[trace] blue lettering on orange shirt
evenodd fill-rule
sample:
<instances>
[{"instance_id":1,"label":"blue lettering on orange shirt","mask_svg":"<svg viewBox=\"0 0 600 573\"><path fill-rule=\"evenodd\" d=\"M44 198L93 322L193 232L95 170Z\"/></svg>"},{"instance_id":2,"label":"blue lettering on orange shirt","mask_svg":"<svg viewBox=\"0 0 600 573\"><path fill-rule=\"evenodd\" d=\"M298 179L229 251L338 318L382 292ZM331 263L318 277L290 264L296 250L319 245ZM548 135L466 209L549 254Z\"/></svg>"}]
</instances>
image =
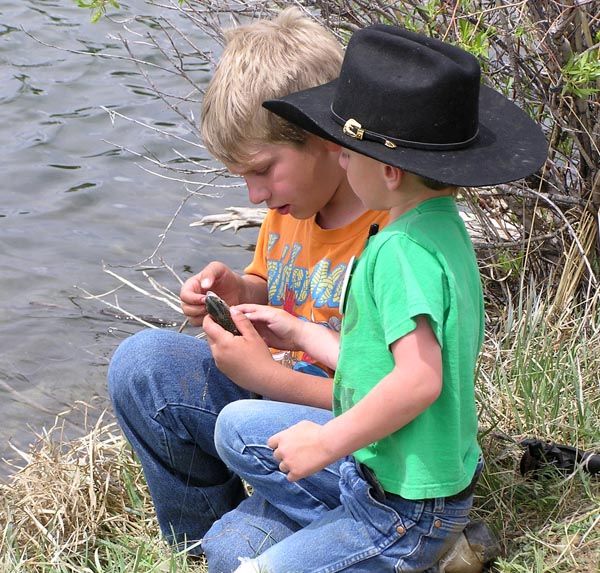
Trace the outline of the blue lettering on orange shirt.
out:
<instances>
[{"instance_id":1,"label":"blue lettering on orange shirt","mask_svg":"<svg viewBox=\"0 0 600 573\"><path fill-rule=\"evenodd\" d=\"M283 307L288 302L292 292L295 305L302 306L310 296L313 300L314 306L318 308L326 306L332 308L337 308L339 304L343 279L347 265L343 262L331 269L331 260L323 259L318 262L309 276L307 267L295 264L303 247L299 242L292 245L284 245L280 258L268 258L267 265L269 292L269 301L271 305ZM269 254L280 239L278 233L270 233L268 241Z\"/></svg>"}]
</instances>

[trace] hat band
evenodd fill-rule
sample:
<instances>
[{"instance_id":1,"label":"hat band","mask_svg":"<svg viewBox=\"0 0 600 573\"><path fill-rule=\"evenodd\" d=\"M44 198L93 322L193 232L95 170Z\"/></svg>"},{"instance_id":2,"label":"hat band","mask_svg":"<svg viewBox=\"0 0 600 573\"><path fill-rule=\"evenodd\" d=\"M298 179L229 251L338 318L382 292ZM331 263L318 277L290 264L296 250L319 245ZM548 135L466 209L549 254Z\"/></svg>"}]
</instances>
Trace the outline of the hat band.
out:
<instances>
[{"instance_id":1,"label":"hat band","mask_svg":"<svg viewBox=\"0 0 600 573\"><path fill-rule=\"evenodd\" d=\"M460 142L448 143L427 143L400 139L385 135L365 129L358 121L352 118L345 120L334 111L331 104L330 109L332 117L339 125L343 126L343 133L356 139L374 141L382 144L389 148L393 149L399 146L417 149L432 150L451 150L460 149L468 146L477 138L479 131L479 127L474 135L468 139Z\"/></svg>"}]
</instances>

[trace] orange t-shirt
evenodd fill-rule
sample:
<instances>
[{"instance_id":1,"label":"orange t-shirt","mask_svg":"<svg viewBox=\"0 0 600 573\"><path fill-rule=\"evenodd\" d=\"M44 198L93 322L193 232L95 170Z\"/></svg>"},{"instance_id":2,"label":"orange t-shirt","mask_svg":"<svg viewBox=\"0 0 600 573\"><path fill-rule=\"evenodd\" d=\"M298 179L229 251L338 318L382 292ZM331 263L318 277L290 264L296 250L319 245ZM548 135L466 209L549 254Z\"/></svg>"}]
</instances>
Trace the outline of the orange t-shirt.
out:
<instances>
[{"instance_id":1,"label":"orange t-shirt","mask_svg":"<svg viewBox=\"0 0 600 573\"><path fill-rule=\"evenodd\" d=\"M323 229L316 224L315 217L303 220L295 219L289 215L281 215L270 209L261 226L252 263L245 269L245 273L259 276L267 281L269 305L281 308L296 316L320 323L339 331L341 321L339 305L343 281L347 265L352 256L358 256L365 246L371 224L376 223L383 227L389 218L387 212L377 211L368 211L346 226L335 229ZM309 363L315 362L298 352L294 359Z\"/></svg>"}]
</instances>

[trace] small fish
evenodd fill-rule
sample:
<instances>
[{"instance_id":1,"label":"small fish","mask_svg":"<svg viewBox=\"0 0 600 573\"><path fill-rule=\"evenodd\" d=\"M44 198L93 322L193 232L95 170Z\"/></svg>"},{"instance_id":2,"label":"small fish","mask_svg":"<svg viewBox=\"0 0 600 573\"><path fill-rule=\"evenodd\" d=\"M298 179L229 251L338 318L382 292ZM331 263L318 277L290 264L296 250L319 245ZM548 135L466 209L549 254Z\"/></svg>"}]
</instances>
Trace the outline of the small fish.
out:
<instances>
[{"instance_id":1,"label":"small fish","mask_svg":"<svg viewBox=\"0 0 600 573\"><path fill-rule=\"evenodd\" d=\"M240 335L240 333L236 327L232 319L229 307L225 301L212 291L207 291L205 299L205 303L208 313L214 321L221 326L221 327L235 335Z\"/></svg>"}]
</instances>

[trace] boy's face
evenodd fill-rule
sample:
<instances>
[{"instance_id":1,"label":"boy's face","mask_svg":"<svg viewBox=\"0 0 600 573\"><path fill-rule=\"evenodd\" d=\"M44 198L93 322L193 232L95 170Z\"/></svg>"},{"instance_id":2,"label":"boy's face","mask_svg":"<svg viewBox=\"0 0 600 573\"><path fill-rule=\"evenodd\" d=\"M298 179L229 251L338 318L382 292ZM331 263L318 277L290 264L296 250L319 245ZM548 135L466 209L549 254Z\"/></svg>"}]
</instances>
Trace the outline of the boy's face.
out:
<instances>
[{"instance_id":1,"label":"boy's face","mask_svg":"<svg viewBox=\"0 0 600 573\"><path fill-rule=\"evenodd\" d=\"M343 148L340 154L339 159L340 166L346 171L348 181L354 192L361 200L366 208L377 210L385 210L391 207L390 202L391 196L385 183L384 174L385 165L369 157L357 153L348 149Z\"/></svg>"},{"instance_id":2,"label":"boy's face","mask_svg":"<svg viewBox=\"0 0 600 573\"><path fill-rule=\"evenodd\" d=\"M245 164L225 163L231 173L242 176L245 180L248 190L250 202L254 204L266 203L268 208L277 210L281 214L289 214L298 219L310 218L326 206L345 179L345 174L338 161L339 149L316 136L308 135L307 141L303 145L281 144L263 144L256 147L251 160Z\"/></svg>"}]
</instances>

